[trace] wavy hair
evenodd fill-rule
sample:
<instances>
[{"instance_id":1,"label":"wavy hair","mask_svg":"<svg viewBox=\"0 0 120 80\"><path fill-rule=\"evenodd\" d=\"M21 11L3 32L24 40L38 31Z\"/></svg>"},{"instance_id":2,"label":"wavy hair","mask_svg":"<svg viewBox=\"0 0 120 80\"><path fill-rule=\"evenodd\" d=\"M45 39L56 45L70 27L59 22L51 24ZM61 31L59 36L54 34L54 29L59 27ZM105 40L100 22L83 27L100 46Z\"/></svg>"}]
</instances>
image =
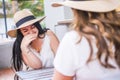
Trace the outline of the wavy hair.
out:
<instances>
[{"instance_id":1,"label":"wavy hair","mask_svg":"<svg viewBox=\"0 0 120 80\"><path fill-rule=\"evenodd\" d=\"M91 50L90 54L90 58L89 56L87 63L91 61L92 59L93 51L92 42L90 38L88 37L91 36L95 37L96 41L96 45L98 49L97 54L97 59L98 59L100 64L105 67L108 68L116 68L108 62L109 59L113 57L114 57L116 62L119 67L120 67L120 19L117 13L115 12L117 11L113 11L104 13L90 12L84 11L73 9L72 8L74 15L73 26L74 29L79 31L80 35L85 37L87 40L89 44ZM103 60L103 55L105 55L104 59ZM114 46L114 50L113 48Z\"/></svg>"}]
</instances>

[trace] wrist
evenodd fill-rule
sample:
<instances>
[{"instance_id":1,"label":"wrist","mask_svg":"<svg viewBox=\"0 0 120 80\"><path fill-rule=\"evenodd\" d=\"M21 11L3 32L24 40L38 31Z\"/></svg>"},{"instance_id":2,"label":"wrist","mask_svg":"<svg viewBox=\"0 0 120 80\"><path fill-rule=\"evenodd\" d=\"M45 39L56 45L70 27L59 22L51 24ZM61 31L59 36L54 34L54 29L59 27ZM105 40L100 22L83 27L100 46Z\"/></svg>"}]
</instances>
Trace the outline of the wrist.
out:
<instances>
[{"instance_id":1,"label":"wrist","mask_svg":"<svg viewBox=\"0 0 120 80\"><path fill-rule=\"evenodd\" d=\"M22 50L22 53L27 53L27 55L30 51L31 50L27 47L24 48L20 50Z\"/></svg>"},{"instance_id":2,"label":"wrist","mask_svg":"<svg viewBox=\"0 0 120 80\"><path fill-rule=\"evenodd\" d=\"M28 54L31 52L30 49L27 49L26 52Z\"/></svg>"}]
</instances>

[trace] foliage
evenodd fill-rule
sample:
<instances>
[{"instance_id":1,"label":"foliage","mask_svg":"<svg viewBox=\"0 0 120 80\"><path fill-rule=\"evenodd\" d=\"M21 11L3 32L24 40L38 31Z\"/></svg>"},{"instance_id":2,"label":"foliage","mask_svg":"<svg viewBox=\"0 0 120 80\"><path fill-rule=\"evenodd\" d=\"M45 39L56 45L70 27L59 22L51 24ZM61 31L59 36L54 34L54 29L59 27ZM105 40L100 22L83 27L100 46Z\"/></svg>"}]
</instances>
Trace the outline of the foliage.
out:
<instances>
[{"instance_id":1,"label":"foliage","mask_svg":"<svg viewBox=\"0 0 120 80\"><path fill-rule=\"evenodd\" d=\"M44 0L15 0L18 1L18 10L21 9L27 8L31 10L36 17L41 16L45 15L44 14L44 9L43 4ZM9 1L5 1L5 4L7 16L8 17L12 16L12 13L10 13L12 8L12 1L14 0L7 0ZM4 9L3 8L3 5L1 0L0 2L0 8ZM3 13L0 13L0 17L3 17Z\"/></svg>"},{"instance_id":2,"label":"foliage","mask_svg":"<svg viewBox=\"0 0 120 80\"><path fill-rule=\"evenodd\" d=\"M5 1L5 3L6 15L7 17L11 17L12 15L11 11L10 13L11 7L11 3ZM0 14L0 18L3 18L4 17L3 10L3 3L4 2L0 1L0 10L1 8Z\"/></svg>"},{"instance_id":3,"label":"foliage","mask_svg":"<svg viewBox=\"0 0 120 80\"><path fill-rule=\"evenodd\" d=\"M18 4L19 9L23 9L26 8L30 9L33 14L37 17L40 16L44 16L44 5L43 4L44 0L18 0L19 6ZM45 22L42 21L41 24L44 29L46 25L45 26Z\"/></svg>"},{"instance_id":4,"label":"foliage","mask_svg":"<svg viewBox=\"0 0 120 80\"><path fill-rule=\"evenodd\" d=\"M27 8L31 10L35 16L43 16L44 15L43 2L42 1L44 0L37 0L36 2L32 1L27 0L29 1L22 0L18 0L20 10L21 9Z\"/></svg>"},{"instance_id":5,"label":"foliage","mask_svg":"<svg viewBox=\"0 0 120 80\"><path fill-rule=\"evenodd\" d=\"M0 8L2 8L2 1L0 1Z\"/></svg>"}]
</instances>

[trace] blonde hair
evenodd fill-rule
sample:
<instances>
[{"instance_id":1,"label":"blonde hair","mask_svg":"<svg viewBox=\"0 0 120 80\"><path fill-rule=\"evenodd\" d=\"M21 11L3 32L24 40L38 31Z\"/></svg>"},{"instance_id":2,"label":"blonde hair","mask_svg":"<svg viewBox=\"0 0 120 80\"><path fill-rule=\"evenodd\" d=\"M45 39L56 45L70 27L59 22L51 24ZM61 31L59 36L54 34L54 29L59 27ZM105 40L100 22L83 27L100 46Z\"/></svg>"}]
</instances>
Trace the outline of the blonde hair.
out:
<instances>
[{"instance_id":1,"label":"blonde hair","mask_svg":"<svg viewBox=\"0 0 120 80\"><path fill-rule=\"evenodd\" d=\"M74 18L73 23L74 29L80 32L80 35L86 37L87 40L90 46L91 51L90 53L90 57L89 57L87 62L90 62L92 60L93 48L91 44L91 39L87 36L94 36L96 40L96 45L98 49L97 54L97 58L102 66L106 67L107 68L116 68L107 61L114 55L115 60L119 67L120 67L120 20L116 12L114 11L103 13L99 13L83 11L74 9L72 9L74 14ZM102 58L101 60L103 53L105 56L105 57L103 61L102 62ZM114 49L113 51L113 47L114 45ZM109 45L108 43L109 41Z\"/></svg>"}]
</instances>

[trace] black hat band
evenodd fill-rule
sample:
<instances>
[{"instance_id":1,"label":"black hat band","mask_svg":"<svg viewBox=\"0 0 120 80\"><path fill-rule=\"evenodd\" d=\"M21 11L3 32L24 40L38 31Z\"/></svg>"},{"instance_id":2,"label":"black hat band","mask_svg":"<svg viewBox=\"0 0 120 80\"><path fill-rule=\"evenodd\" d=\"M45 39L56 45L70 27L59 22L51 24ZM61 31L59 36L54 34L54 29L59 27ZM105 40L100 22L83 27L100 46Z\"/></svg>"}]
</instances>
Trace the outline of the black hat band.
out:
<instances>
[{"instance_id":1,"label":"black hat band","mask_svg":"<svg viewBox=\"0 0 120 80\"><path fill-rule=\"evenodd\" d=\"M28 16L18 21L16 24L17 27L26 22L31 20L35 19L35 17L31 15L32 16Z\"/></svg>"}]
</instances>

